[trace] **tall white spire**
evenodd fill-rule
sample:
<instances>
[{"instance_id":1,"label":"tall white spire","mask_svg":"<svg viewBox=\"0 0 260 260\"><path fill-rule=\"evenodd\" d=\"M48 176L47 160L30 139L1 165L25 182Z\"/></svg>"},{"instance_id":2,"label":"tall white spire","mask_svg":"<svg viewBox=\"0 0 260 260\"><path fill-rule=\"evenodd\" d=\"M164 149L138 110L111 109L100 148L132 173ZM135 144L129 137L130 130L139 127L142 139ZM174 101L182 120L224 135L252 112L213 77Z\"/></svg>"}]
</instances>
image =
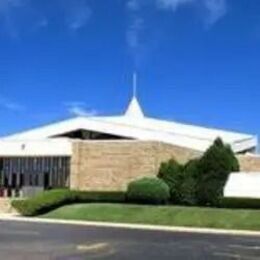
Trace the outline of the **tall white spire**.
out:
<instances>
[{"instance_id":1,"label":"tall white spire","mask_svg":"<svg viewBox=\"0 0 260 260\"><path fill-rule=\"evenodd\" d=\"M135 71L133 74L133 97L137 97L137 74Z\"/></svg>"},{"instance_id":2,"label":"tall white spire","mask_svg":"<svg viewBox=\"0 0 260 260\"><path fill-rule=\"evenodd\" d=\"M133 93L132 98L125 113L125 116L128 116L132 118L143 118L144 116L144 114L140 105L137 99L137 74L135 71L133 74Z\"/></svg>"}]
</instances>

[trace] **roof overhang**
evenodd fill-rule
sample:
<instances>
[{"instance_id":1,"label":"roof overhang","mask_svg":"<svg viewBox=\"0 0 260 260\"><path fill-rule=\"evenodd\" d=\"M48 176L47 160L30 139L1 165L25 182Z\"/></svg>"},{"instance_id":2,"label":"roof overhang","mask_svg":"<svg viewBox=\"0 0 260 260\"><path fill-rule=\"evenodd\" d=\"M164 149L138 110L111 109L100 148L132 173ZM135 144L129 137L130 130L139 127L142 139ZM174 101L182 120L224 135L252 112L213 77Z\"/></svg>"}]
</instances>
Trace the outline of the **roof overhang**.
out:
<instances>
[{"instance_id":1,"label":"roof overhang","mask_svg":"<svg viewBox=\"0 0 260 260\"><path fill-rule=\"evenodd\" d=\"M12 157L17 156L21 157L26 156L28 157L33 156L70 156L72 155L72 144L69 140L63 139L49 139L45 140L7 140L0 140L0 157Z\"/></svg>"},{"instance_id":2,"label":"roof overhang","mask_svg":"<svg viewBox=\"0 0 260 260\"><path fill-rule=\"evenodd\" d=\"M165 143L203 152L212 144L217 137L220 137L225 143L229 144L235 153L253 150L257 147L258 141L256 136L240 133L185 124L172 121L168 121L145 117L136 97L134 96L125 114L121 116L103 117L79 117L66 120L20 133L8 136L0 140L5 141L15 141L21 144L31 141L36 143L30 149L30 153L37 152L37 143L41 139L43 144L47 144L49 139L52 145L43 149L50 150L52 146L53 151L59 153L64 150L66 154L69 149L59 138L54 137L70 132L82 129L85 130L98 132L128 138L139 140L158 141ZM57 148L54 140L62 143L61 148ZM38 149L42 149L39 145ZM0 148L4 152L3 148Z\"/></svg>"}]
</instances>

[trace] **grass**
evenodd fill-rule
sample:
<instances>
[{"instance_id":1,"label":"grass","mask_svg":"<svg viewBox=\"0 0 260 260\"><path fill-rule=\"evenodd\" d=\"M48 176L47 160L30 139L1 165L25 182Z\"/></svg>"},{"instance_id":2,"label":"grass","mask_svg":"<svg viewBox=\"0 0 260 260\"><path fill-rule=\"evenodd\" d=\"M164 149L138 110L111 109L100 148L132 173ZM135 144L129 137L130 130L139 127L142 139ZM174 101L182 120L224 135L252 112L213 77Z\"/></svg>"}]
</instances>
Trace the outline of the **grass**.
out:
<instances>
[{"instance_id":1,"label":"grass","mask_svg":"<svg viewBox=\"0 0 260 260\"><path fill-rule=\"evenodd\" d=\"M190 207L168 206L148 206L136 205L114 204L108 204L95 203L91 204L77 204L64 206L42 216L45 218L51 218L75 220L96 221L101 221L127 223L151 224L158 225L197 227L217 228L228 229L253 230L260 230L260 210L224 209L208 208Z\"/></svg>"}]
</instances>

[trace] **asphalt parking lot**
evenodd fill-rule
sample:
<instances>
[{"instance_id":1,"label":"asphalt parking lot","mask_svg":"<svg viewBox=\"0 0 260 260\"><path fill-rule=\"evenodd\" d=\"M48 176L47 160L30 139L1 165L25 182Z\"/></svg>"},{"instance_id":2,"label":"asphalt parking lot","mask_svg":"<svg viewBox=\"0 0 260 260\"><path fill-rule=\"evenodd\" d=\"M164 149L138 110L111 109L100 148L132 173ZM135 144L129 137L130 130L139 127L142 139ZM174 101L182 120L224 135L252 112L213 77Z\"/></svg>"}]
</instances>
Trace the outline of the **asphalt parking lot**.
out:
<instances>
[{"instance_id":1,"label":"asphalt parking lot","mask_svg":"<svg viewBox=\"0 0 260 260\"><path fill-rule=\"evenodd\" d=\"M39 260L44 259L71 259L75 260L84 259L170 259L238 259L253 260L260 259L260 237L244 236L212 235L189 233L181 233L157 231L151 231L133 230L114 228L92 227L58 224L50 224L4 221L0 221L0 259L35 259Z\"/></svg>"}]
</instances>

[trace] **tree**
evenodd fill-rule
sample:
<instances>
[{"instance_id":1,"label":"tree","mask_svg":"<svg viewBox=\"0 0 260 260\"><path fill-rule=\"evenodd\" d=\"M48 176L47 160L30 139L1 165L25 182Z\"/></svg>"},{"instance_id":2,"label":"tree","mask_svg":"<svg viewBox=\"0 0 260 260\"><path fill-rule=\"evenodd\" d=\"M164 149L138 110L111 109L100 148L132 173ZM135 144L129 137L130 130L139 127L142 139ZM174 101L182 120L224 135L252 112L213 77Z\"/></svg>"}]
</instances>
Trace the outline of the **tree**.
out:
<instances>
[{"instance_id":1,"label":"tree","mask_svg":"<svg viewBox=\"0 0 260 260\"><path fill-rule=\"evenodd\" d=\"M196 197L199 205L214 206L218 206L221 198L223 197L223 190L229 174L232 172L239 171L239 163L230 146L224 144L220 138L217 138L214 142L212 146L206 151L200 160L198 165L198 169L199 173L197 179L197 184Z\"/></svg>"},{"instance_id":2,"label":"tree","mask_svg":"<svg viewBox=\"0 0 260 260\"><path fill-rule=\"evenodd\" d=\"M181 203L182 192L181 191L181 186L184 178L183 171L183 166L173 159L172 159L167 162L163 162L160 167L158 175L158 178L162 179L165 183L169 186L170 190L171 201L175 203Z\"/></svg>"},{"instance_id":3,"label":"tree","mask_svg":"<svg viewBox=\"0 0 260 260\"><path fill-rule=\"evenodd\" d=\"M197 201L196 194L197 186L199 171L199 167L200 160L198 159L188 161L184 166L183 169L183 178L180 189L181 197L181 204L185 205L189 205L192 206L197 205Z\"/></svg>"}]
</instances>

